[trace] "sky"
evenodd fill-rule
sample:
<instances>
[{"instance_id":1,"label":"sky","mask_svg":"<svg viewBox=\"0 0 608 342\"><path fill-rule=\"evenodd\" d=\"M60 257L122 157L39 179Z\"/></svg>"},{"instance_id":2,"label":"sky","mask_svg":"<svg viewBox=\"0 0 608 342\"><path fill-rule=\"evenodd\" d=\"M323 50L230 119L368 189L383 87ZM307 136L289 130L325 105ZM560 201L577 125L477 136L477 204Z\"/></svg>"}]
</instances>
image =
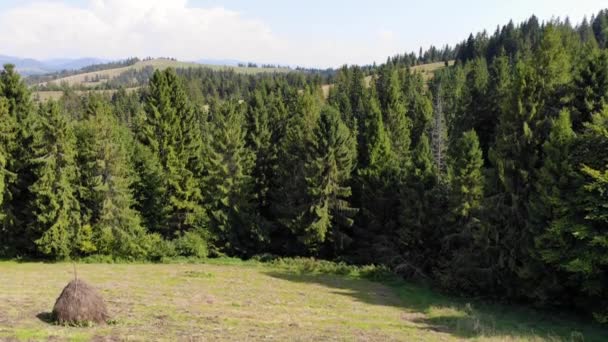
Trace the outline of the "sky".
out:
<instances>
[{"instance_id":1,"label":"sky","mask_svg":"<svg viewBox=\"0 0 608 342\"><path fill-rule=\"evenodd\" d=\"M187 61L206 59L233 59L238 61L325 68L349 64L368 64L385 61L387 57L400 53L418 51L420 47L453 45L467 38L469 34L485 30L491 32L511 19L517 24L534 14L542 21L557 17L569 17L574 24L604 8L608 8L608 0L415 0L299 0L39 0L0 0L0 54L40 59L93 57L108 59L123 59L129 57L171 57Z\"/></svg>"}]
</instances>

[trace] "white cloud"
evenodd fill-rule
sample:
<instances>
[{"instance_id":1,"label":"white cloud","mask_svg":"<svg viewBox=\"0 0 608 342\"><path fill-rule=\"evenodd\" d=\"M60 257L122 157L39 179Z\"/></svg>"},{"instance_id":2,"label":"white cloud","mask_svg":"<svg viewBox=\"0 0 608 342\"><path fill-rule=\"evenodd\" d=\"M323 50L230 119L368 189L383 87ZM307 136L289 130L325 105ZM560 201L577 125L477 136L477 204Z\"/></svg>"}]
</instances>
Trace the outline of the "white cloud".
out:
<instances>
[{"instance_id":1,"label":"white cloud","mask_svg":"<svg viewBox=\"0 0 608 342\"><path fill-rule=\"evenodd\" d=\"M80 57L125 58L131 56L169 56L184 60L195 60L203 58L226 58L253 61L312 66L337 66L343 63L370 63L374 60L382 60L394 51L394 34L387 30L380 30L374 39L368 41L354 40L332 40L329 34L325 37L309 37L304 41L293 41L272 31L270 27L262 21L245 17L237 12L222 8L189 8L187 0L92 0L84 8L56 2L35 2L10 9L0 14L0 53L33 58Z\"/></svg>"}]
</instances>

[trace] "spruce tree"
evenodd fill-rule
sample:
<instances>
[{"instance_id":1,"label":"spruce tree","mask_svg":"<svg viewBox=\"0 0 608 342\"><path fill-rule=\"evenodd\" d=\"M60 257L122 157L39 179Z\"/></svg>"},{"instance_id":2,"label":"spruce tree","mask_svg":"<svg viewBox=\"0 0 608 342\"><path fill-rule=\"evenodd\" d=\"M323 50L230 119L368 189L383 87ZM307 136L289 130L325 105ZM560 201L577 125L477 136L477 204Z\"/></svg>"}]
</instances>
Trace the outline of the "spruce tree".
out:
<instances>
[{"instance_id":1,"label":"spruce tree","mask_svg":"<svg viewBox=\"0 0 608 342\"><path fill-rule=\"evenodd\" d=\"M308 223L303 230L295 232L304 244L312 250L329 238L335 249L343 249L349 240L345 230L353 226L353 218L358 209L351 208L349 201L351 194L351 189L348 185L356 158L356 149L355 140L347 126L341 121L339 112L332 107L324 107L320 112L318 123L314 129L312 138L308 143L305 168L305 177L309 202L307 212L303 213L307 218Z\"/></svg>"},{"instance_id":2,"label":"spruce tree","mask_svg":"<svg viewBox=\"0 0 608 342\"><path fill-rule=\"evenodd\" d=\"M144 106L146 117L145 123L138 135L142 142L147 146L158 156L164 172L166 192L163 201L164 210L168 215L161 226L165 226L162 233L168 236L181 232L201 228L205 225L206 216L201 203L202 199L200 179L195 175L202 173L202 142L200 125L194 111L187 98L182 82L171 68L164 71L156 71L150 81L149 90Z\"/></svg>"},{"instance_id":3,"label":"spruce tree","mask_svg":"<svg viewBox=\"0 0 608 342\"><path fill-rule=\"evenodd\" d=\"M6 220L7 216L6 211L6 205L10 200L11 193L8 186L15 181L15 173L10 171L8 164L11 158L11 154L16 147L16 127L14 118L9 113L8 101L4 98L0 98L0 255L6 255L8 250L12 248L7 238L9 233Z\"/></svg>"},{"instance_id":4,"label":"spruce tree","mask_svg":"<svg viewBox=\"0 0 608 342\"><path fill-rule=\"evenodd\" d=\"M399 244L400 255L392 261L402 274L412 277L428 277L433 265L434 259L430 258L429 252L438 250L439 242L437 226L434 221L437 217L433 210L444 211L444 201L437 197L438 181L429 139L427 134L423 134L418 144L412 152L412 165L400 190L399 227L396 238Z\"/></svg>"},{"instance_id":5,"label":"spruce tree","mask_svg":"<svg viewBox=\"0 0 608 342\"><path fill-rule=\"evenodd\" d=\"M217 245L225 252L246 256L254 254L260 250L260 244L265 238L264 232L260 231L258 219L254 213L255 206L254 181L252 174L254 163L254 153L246 146L245 141L247 132L244 128L245 124L245 117L242 109L238 104L227 103L222 105L218 113L214 113L213 136L208 152L207 170L208 174L205 180L205 201L210 220L210 226Z\"/></svg>"},{"instance_id":6,"label":"spruce tree","mask_svg":"<svg viewBox=\"0 0 608 342\"><path fill-rule=\"evenodd\" d=\"M476 132L473 130L462 133L462 135L451 148L449 156L449 178L451 185L451 195L450 204L452 213L460 222L469 220L474 211L480 208L483 195L483 159L481 150Z\"/></svg>"},{"instance_id":7,"label":"spruce tree","mask_svg":"<svg viewBox=\"0 0 608 342\"><path fill-rule=\"evenodd\" d=\"M540 171L539 195L533 218L535 223L542 226L536 239L538 257L554 269L552 282L541 287L550 294L561 293L566 291L580 293L584 296L575 301L570 297L561 299L559 304L579 306L596 312L596 318L601 321L606 321L608 314L605 310L606 304L606 291L601 284L606 277L606 263L605 256L608 249L605 229L606 221L606 200L608 154L605 149L608 144L608 110L592 115L592 121L586 124L585 131L578 137L573 131L569 119L568 112L564 111L553 127L549 140L544 146L545 162Z\"/></svg>"},{"instance_id":8,"label":"spruce tree","mask_svg":"<svg viewBox=\"0 0 608 342\"><path fill-rule=\"evenodd\" d=\"M374 84L372 82L366 103L363 129L359 132L358 157L357 169L353 184L353 204L360 209L355 221L353 246L354 252L352 258L362 263L382 262L387 255L386 250L393 250L392 243L396 228L396 221L395 212L397 211L398 197L395 191L397 184L397 171L393 162L390 141L384 123Z\"/></svg>"},{"instance_id":9,"label":"spruce tree","mask_svg":"<svg viewBox=\"0 0 608 342\"><path fill-rule=\"evenodd\" d=\"M392 150L400 166L405 168L409 162L410 156L410 144L411 140L410 133L412 123L410 119L407 115L407 108L403 96L402 89L399 82L399 75L397 70L393 68L391 69L385 66L378 81L378 93L383 114L383 117L389 137L391 142Z\"/></svg>"},{"instance_id":10,"label":"spruce tree","mask_svg":"<svg viewBox=\"0 0 608 342\"><path fill-rule=\"evenodd\" d=\"M81 253L95 253L130 258L140 258L145 256L145 231L141 224L141 218L139 214L134 208L134 200L131 188L134 181L134 176L128 146L132 144L132 137L126 128L120 125L107 106L97 106L94 114L81 124L79 136L85 138L79 142L81 147L79 155L81 175L81 181L84 187L82 204L87 204L89 208L82 208L86 215L89 232L78 241Z\"/></svg>"},{"instance_id":11,"label":"spruce tree","mask_svg":"<svg viewBox=\"0 0 608 342\"><path fill-rule=\"evenodd\" d=\"M29 240L38 251L50 257L59 259L68 258L73 255L76 249L76 240L81 231L81 221L79 204L76 194L78 172L75 160L76 148L76 141L72 125L67 117L60 110L59 106L55 101L41 106L33 131L32 160L36 180L30 188L33 198L31 209L34 218L28 227L26 235Z\"/></svg>"},{"instance_id":12,"label":"spruce tree","mask_svg":"<svg viewBox=\"0 0 608 342\"><path fill-rule=\"evenodd\" d=\"M487 267L484 263L484 250L480 242L487 240L486 232L480 221L484 184L482 151L475 131L467 131L450 146L448 162L449 176L449 212L446 216L446 225L442 227L441 248L437 253L438 265L435 272L439 281L443 287L461 292L474 293L483 289L486 284L481 271Z\"/></svg>"},{"instance_id":13,"label":"spruce tree","mask_svg":"<svg viewBox=\"0 0 608 342\"><path fill-rule=\"evenodd\" d=\"M13 255L23 255L27 251L31 251L31 243L23 232L31 219L31 215L27 204L31 201L31 194L29 188L34 181L34 177L31 167L31 155L33 106L27 86L16 71L14 65L6 64L0 74L0 98L4 98L8 113L4 116L2 128L8 130L3 138L6 144L4 148L7 155L5 170L5 184L2 207L2 213L4 217L0 222L3 239L10 248L6 253Z\"/></svg>"},{"instance_id":14,"label":"spruce tree","mask_svg":"<svg viewBox=\"0 0 608 342\"><path fill-rule=\"evenodd\" d=\"M572 116L574 129L579 132L584 128L584 123L591 121L591 114L600 112L608 102L608 54L605 50L600 50L589 45L585 45L582 60L578 65L575 72L573 86L574 97L572 103L573 107Z\"/></svg>"}]
</instances>

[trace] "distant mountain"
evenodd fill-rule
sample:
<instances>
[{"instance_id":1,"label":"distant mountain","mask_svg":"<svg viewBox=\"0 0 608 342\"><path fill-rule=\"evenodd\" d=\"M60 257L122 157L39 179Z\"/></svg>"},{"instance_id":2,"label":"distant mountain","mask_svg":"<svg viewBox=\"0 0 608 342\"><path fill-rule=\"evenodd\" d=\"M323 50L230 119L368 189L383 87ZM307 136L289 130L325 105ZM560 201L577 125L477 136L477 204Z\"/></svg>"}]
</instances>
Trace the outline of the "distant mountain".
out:
<instances>
[{"instance_id":1,"label":"distant mountain","mask_svg":"<svg viewBox=\"0 0 608 342\"><path fill-rule=\"evenodd\" d=\"M108 61L106 60L95 58L83 58L73 59L65 58L59 59L39 60L28 58L23 58L4 55L0 55L0 65L9 63L15 65L18 72L24 75L34 75L50 73L63 70L76 70L90 65L104 63Z\"/></svg>"},{"instance_id":2,"label":"distant mountain","mask_svg":"<svg viewBox=\"0 0 608 342\"><path fill-rule=\"evenodd\" d=\"M42 61L46 64L53 67L57 70L77 70L87 66L98 64L108 63L110 60L95 58L88 58L70 59L65 58L61 59L51 59Z\"/></svg>"}]
</instances>

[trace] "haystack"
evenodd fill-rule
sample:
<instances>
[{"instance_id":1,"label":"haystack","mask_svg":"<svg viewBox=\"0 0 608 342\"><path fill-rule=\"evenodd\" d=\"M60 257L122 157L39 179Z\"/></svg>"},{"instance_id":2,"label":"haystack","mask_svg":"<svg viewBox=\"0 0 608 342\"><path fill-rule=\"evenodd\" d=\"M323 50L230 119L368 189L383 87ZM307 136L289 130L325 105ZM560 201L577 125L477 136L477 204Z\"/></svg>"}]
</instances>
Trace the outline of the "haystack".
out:
<instances>
[{"instance_id":1,"label":"haystack","mask_svg":"<svg viewBox=\"0 0 608 342\"><path fill-rule=\"evenodd\" d=\"M61 294L57 299L53 309L53 316L59 324L72 324L74 325L87 324L91 322L98 324L104 324L108 318L107 308L100 294L92 287L80 279L73 279L63 290Z\"/></svg>"}]
</instances>

